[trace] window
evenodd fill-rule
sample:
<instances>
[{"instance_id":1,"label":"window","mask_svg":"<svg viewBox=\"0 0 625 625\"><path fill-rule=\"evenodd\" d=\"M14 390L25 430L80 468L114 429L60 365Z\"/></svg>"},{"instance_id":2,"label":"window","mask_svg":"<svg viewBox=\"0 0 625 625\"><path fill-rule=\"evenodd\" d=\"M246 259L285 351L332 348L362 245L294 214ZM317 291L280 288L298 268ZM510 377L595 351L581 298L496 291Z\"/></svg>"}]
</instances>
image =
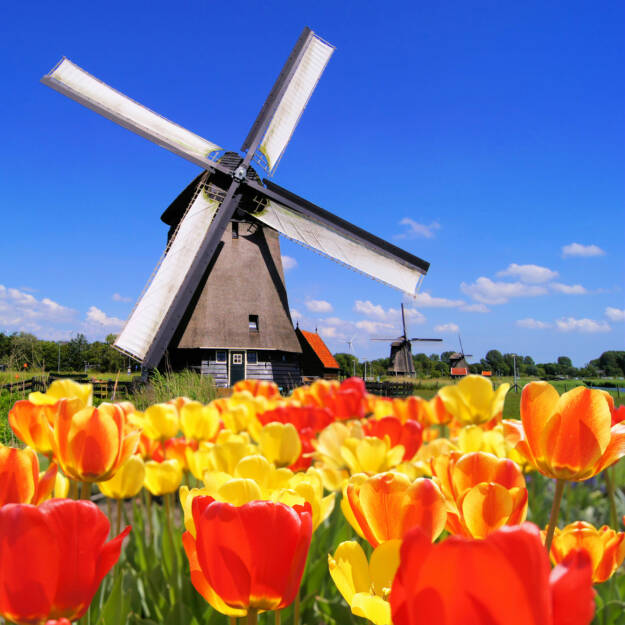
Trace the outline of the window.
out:
<instances>
[{"instance_id":1,"label":"window","mask_svg":"<svg viewBox=\"0 0 625 625\"><path fill-rule=\"evenodd\" d=\"M248 351L247 354L247 363L250 364L257 364L258 360L257 352L255 351Z\"/></svg>"},{"instance_id":2,"label":"window","mask_svg":"<svg viewBox=\"0 0 625 625\"><path fill-rule=\"evenodd\" d=\"M253 332L258 332L259 330L258 315L249 315L249 323L248 321L249 330Z\"/></svg>"},{"instance_id":3,"label":"window","mask_svg":"<svg viewBox=\"0 0 625 625\"><path fill-rule=\"evenodd\" d=\"M233 353L232 356L232 364L236 365L240 365L243 364L243 354L241 353Z\"/></svg>"},{"instance_id":4,"label":"window","mask_svg":"<svg viewBox=\"0 0 625 625\"><path fill-rule=\"evenodd\" d=\"M226 351L217 351L216 354L216 362L226 362Z\"/></svg>"},{"instance_id":5,"label":"window","mask_svg":"<svg viewBox=\"0 0 625 625\"><path fill-rule=\"evenodd\" d=\"M239 237L239 224L240 223L232 221L234 222L231 222L232 228L232 238L234 239L238 239Z\"/></svg>"}]
</instances>

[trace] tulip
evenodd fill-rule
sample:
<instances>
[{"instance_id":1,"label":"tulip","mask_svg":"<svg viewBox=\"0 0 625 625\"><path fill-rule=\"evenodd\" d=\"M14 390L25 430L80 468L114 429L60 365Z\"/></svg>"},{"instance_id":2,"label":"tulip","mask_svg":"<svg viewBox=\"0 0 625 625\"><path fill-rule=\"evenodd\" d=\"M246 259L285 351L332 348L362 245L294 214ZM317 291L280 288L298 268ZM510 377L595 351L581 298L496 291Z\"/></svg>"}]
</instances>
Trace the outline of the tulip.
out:
<instances>
[{"instance_id":1,"label":"tulip","mask_svg":"<svg viewBox=\"0 0 625 625\"><path fill-rule=\"evenodd\" d=\"M143 413L135 412L129 416L129 421L134 425L140 428L149 439L154 440L162 441L173 438L177 435L180 428L180 422L176 405L167 403L162 403L149 406Z\"/></svg>"},{"instance_id":2,"label":"tulip","mask_svg":"<svg viewBox=\"0 0 625 625\"><path fill-rule=\"evenodd\" d=\"M282 467L288 466L292 464L297 460L301 453L302 448L300 439L296 429L291 423L285 423L274 422L266 425L262 428L259 437L259 448L261 453L271 462L277 466Z\"/></svg>"},{"instance_id":3,"label":"tulip","mask_svg":"<svg viewBox=\"0 0 625 625\"><path fill-rule=\"evenodd\" d=\"M448 412L462 424L481 424L501 417L505 396L511 384L506 383L502 384L494 391L490 381L478 375L470 375L461 379L457 384L445 386L438 391L439 396Z\"/></svg>"},{"instance_id":4,"label":"tulip","mask_svg":"<svg viewBox=\"0 0 625 625\"><path fill-rule=\"evenodd\" d=\"M444 402L438 394L428 402L430 423L434 425L444 425L449 423L453 418L453 416L447 409Z\"/></svg>"},{"instance_id":5,"label":"tulip","mask_svg":"<svg viewBox=\"0 0 625 625\"><path fill-rule=\"evenodd\" d=\"M539 471L548 477L570 481L582 481L592 477L625 456L625 422L611 426L611 405L602 391L578 387L560 396L554 387L545 382L532 382L524 387L521 399L521 421L504 421L504 432L509 442Z\"/></svg>"},{"instance_id":6,"label":"tulip","mask_svg":"<svg viewBox=\"0 0 625 625\"><path fill-rule=\"evenodd\" d=\"M51 464L45 474L40 477L39 472L39 464L37 456L34 451L28 448L22 449L11 448L0 444L0 506L12 503L27 503L38 504L49 496L54 487L57 468L55 464Z\"/></svg>"},{"instance_id":7,"label":"tulip","mask_svg":"<svg viewBox=\"0 0 625 625\"><path fill-rule=\"evenodd\" d=\"M213 440L218 432L220 424L220 414L217 408L209 404L205 406L201 403L196 401L190 401L182 406L180 413L180 423L182 431L186 439L190 439L198 441L207 440Z\"/></svg>"},{"instance_id":8,"label":"tulip","mask_svg":"<svg viewBox=\"0 0 625 625\"><path fill-rule=\"evenodd\" d=\"M605 525L598 529L588 522L578 521L568 525L561 530L556 527L550 552L551 559L554 564L560 564L572 550L581 549L587 551L590 557L592 566L592 577L593 583L602 583L609 579L625 559L625 533L616 531Z\"/></svg>"},{"instance_id":9,"label":"tulip","mask_svg":"<svg viewBox=\"0 0 625 625\"><path fill-rule=\"evenodd\" d=\"M347 497L355 519L364 536L373 547L391 539L401 539L408 530L417 525L432 542L440 535L445 526L447 515L444 498L437 485L431 479L419 478L412 482L404 475L396 472L388 472L370 477L363 481L359 478L350 480L347 487Z\"/></svg>"},{"instance_id":10,"label":"tulip","mask_svg":"<svg viewBox=\"0 0 625 625\"><path fill-rule=\"evenodd\" d=\"M135 497L142 490L145 474L145 470L144 461L138 455L132 455L119 469L112 478L106 481L98 482L98 487L103 494L109 498L118 500Z\"/></svg>"},{"instance_id":11,"label":"tulip","mask_svg":"<svg viewBox=\"0 0 625 625\"><path fill-rule=\"evenodd\" d=\"M15 403L8 414L8 422L16 436L29 447L37 452L50 457L52 453L52 427L54 422L57 404L36 404L27 400L20 400Z\"/></svg>"},{"instance_id":12,"label":"tulip","mask_svg":"<svg viewBox=\"0 0 625 625\"><path fill-rule=\"evenodd\" d=\"M247 379L237 382L233 387L233 393L239 393L245 391L249 392L253 396L259 396L267 398L280 398L280 392L278 387L273 381L266 381Z\"/></svg>"},{"instance_id":13,"label":"tulip","mask_svg":"<svg viewBox=\"0 0 625 625\"><path fill-rule=\"evenodd\" d=\"M53 405L61 399L69 399L73 398L78 400L81 408L92 405L93 393L93 388L92 384L81 384L69 379L57 380L52 382L45 393L35 392L29 394L29 401L37 405Z\"/></svg>"},{"instance_id":14,"label":"tulip","mask_svg":"<svg viewBox=\"0 0 625 625\"><path fill-rule=\"evenodd\" d=\"M402 445L404 449L403 460L408 461L414 457L422 443L423 439L423 426L415 420L408 419L402 422L399 418L393 416L390 416L379 419L371 419L365 422L363 426L364 433L368 436L374 436L381 439L387 436L391 447L398 445Z\"/></svg>"},{"instance_id":15,"label":"tulip","mask_svg":"<svg viewBox=\"0 0 625 625\"><path fill-rule=\"evenodd\" d=\"M239 507L215 501L210 497L196 497L191 504L196 531L195 539L189 531L183 534L183 544L191 566L191 577L193 585L214 608L231 616L233 611L254 613L258 610L279 610L290 604L297 594L303 573L312 533L310 505L290 507L281 503L265 501L253 501ZM212 603L214 596L219 597L221 605L225 604L229 612Z\"/></svg>"},{"instance_id":16,"label":"tulip","mask_svg":"<svg viewBox=\"0 0 625 625\"><path fill-rule=\"evenodd\" d=\"M340 593L351 608L352 613L365 618L377 625L391 625L391 610L388 598L395 573L399 565L400 540L392 540L379 545L373 552L369 563L361 546L355 540L340 543L333 557L329 554L328 559L330 573Z\"/></svg>"},{"instance_id":17,"label":"tulip","mask_svg":"<svg viewBox=\"0 0 625 625\"><path fill-rule=\"evenodd\" d=\"M352 474L361 472L372 474L388 471L402 462L405 450L402 445L391 446L389 438L382 439L367 436L361 439L349 437L344 441L340 451L343 459Z\"/></svg>"},{"instance_id":18,"label":"tulip","mask_svg":"<svg viewBox=\"0 0 625 625\"><path fill-rule=\"evenodd\" d=\"M589 625L594 615L594 592L592 588L590 557L583 551L575 551L552 571L537 527L525 522L522 526L505 527L481 540L453 536L434 546L418 529L407 534L400 549L400 564L394 579L390 597L393 625L503 624L508 625Z\"/></svg>"},{"instance_id":19,"label":"tulip","mask_svg":"<svg viewBox=\"0 0 625 625\"><path fill-rule=\"evenodd\" d=\"M168 440L163 443L157 443L156 447L152 452L151 459L160 462L166 459L170 460L175 459L180 463L184 471L189 471L187 450L194 451L198 450L198 442L194 440L187 440L183 438L173 438Z\"/></svg>"},{"instance_id":20,"label":"tulip","mask_svg":"<svg viewBox=\"0 0 625 625\"><path fill-rule=\"evenodd\" d=\"M458 432L456 440L458 449L463 453L467 453L479 451L490 453L500 458L508 458L512 460L522 468L525 473L533 469L532 465L517 451L507 442L504 433L504 425L501 423L489 430L486 430L479 426L472 425L461 428Z\"/></svg>"},{"instance_id":21,"label":"tulip","mask_svg":"<svg viewBox=\"0 0 625 625\"><path fill-rule=\"evenodd\" d=\"M53 446L54 454L66 476L82 482L94 482L109 480L134 452L139 441L139 432L130 427L121 408L114 404L103 403L96 408L90 406L75 412L71 401L61 399L55 419Z\"/></svg>"},{"instance_id":22,"label":"tulip","mask_svg":"<svg viewBox=\"0 0 625 625\"><path fill-rule=\"evenodd\" d=\"M500 459L491 454L480 452L475 452L463 455L458 452L453 452L448 455L432 459L432 469L433 475L447 501L447 529L450 533L479 538L484 538L505 524L516 525L524 521L527 511L528 495L523 475L519 467L510 459Z\"/></svg>"},{"instance_id":23,"label":"tulip","mask_svg":"<svg viewBox=\"0 0 625 625\"><path fill-rule=\"evenodd\" d=\"M162 462L151 461L145 462L145 468L144 485L151 494L156 496L169 494L175 492L179 487L183 478L183 472L182 467L177 460L166 460Z\"/></svg>"},{"instance_id":24,"label":"tulip","mask_svg":"<svg viewBox=\"0 0 625 625\"><path fill-rule=\"evenodd\" d=\"M93 502L54 499L45 502L38 507L25 504L8 504L0 509L0 614L7 620L23 625L37 624L56 619L78 620L86 611L103 578L118 560L123 539L130 531L129 527L108 543L109 521Z\"/></svg>"}]
</instances>

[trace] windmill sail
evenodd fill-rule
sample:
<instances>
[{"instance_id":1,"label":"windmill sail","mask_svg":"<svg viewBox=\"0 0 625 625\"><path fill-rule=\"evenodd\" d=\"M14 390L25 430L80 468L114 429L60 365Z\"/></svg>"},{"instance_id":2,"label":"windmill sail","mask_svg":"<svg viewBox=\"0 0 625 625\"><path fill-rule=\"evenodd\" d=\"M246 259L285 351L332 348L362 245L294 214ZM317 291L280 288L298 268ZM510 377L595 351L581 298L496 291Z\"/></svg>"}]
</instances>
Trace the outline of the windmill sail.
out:
<instances>
[{"instance_id":1,"label":"windmill sail","mask_svg":"<svg viewBox=\"0 0 625 625\"><path fill-rule=\"evenodd\" d=\"M249 182L247 184L270 198L261 207L259 211L252 213L254 217L287 237L308 247L374 279L412 295L416 293L429 266L426 262L323 210L294 195L272 183L265 181L267 189ZM272 198L281 198L283 203Z\"/></svg>"},{"instance_id":2,"label":"windmill sail","mask_svg":"<svg viewBox=\"0 0 625 625\"><path fill-rule=\"evenodd\" d=\"M143 361L154 342L162 322L171 308L182 286L184 278L188 274L212 223L220 204L219 200L209 195L204 176L198 185L195 195L190 205L151 279L114 344L116 348L138 360Z\"/></svg>"},{"instance_id":3,"label":"windmill sail","mask_svg":"<svg viewBox=\"0 0 625 625\"><path fill-rule=\"evenodd\" d=\"M43 83L111 120L204 168L215 164L209 159L210 155L221 150L219 146L172 122L124 95L98 79L64 57L52 71L41 79Z\"/></svg>"},{"instance_id":4,"label":"windmill sail","mask_svg":"<svg viewBox=\"0 0 625 625\"><path fill-rule=\"evenodd\" d=\"M308 28L305 28L273 87L243 145L242 150L258 150L265 158L267 172L273 173L326 66L334 50L332 46L319 37Z\"/></svg>"}]
</instances>

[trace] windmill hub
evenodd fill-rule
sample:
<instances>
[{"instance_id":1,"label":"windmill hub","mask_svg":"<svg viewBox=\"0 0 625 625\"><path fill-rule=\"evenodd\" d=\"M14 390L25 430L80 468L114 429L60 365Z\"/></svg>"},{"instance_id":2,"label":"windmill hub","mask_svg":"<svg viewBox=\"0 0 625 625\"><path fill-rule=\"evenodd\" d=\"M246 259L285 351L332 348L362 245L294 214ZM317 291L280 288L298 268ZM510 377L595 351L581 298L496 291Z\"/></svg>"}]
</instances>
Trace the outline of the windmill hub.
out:
<instances>
[{"instance_id":1,"label":"windmill hub","mask_svg":"<svg viewBox=\"0 0 625 625\"><path fill-rule=\"evenodd\" d=\"M279 233L363 274L414 296L430 264L260 176L250 165L254 158L271 177L335 48L305 27L244 142L240 153L228 151L168 120L98 80L64 57L42 81L47 85L117 123L203 168L201 172L166 210L160 218L170 226L166 251L113 346L138 361L147 369L171 363L173 367L188 366L214 376L219 385L230 385L242 378L272 379L282 385L298 385L302 369L302 347L293 327L286 291L278 237Z\"/></svg>"}]
</instances>

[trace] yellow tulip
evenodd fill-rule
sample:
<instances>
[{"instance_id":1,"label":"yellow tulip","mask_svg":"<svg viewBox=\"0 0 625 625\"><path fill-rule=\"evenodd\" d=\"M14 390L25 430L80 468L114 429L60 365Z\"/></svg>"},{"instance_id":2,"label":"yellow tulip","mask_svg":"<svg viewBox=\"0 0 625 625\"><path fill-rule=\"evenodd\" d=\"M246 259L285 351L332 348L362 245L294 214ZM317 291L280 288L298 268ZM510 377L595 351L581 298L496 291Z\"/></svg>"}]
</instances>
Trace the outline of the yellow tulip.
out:
<instances>
[{"instance_id":1,"label":"yellow tulip","mask_svg":"<svg viewBox=\"0 0 625 625\"><path fill-rule=\"evenodd\" d=\"M457 447L464 454L478 451L490 453L500 458L509 458L518 464L526 472L532 469L531 464L505 440L502 423L490 430L484 430L479 426L470 425L460 429L457 438Z\"/></svg>"},{"instance_id":2,"label":"yellow tulip","mask_svg":"<svg viewBox=\"0 0 625 625\"><path fill-rule=\"evenodd\" d=\"M199 402L195 401L191 401L182 405L180 412L180 420L181 428L186 439L191 439L199 441L212 440L218 433L220 421L220 415L218 409L214 406L210 404L206 406Z\"/></svg>"},{"instance_id":3,"label":"yellow tulip","mask_svg":"<svg viewBox=\"0 0 625 625\"><path fill-rule=\"evenodd\" d=\"M294 463L301 454L302 447L298 432L291 423L285 423L273 422L264 426L261 431L259 437L259 448L261 453L271 462L280 467L288 466Z\"/></svg>"},{"instance_id":4,"label":"yellow tulip","mask_svg":"<svg viewBox=\"0 0 625 625\"><path fill-rule=\"evenodd\" d=\"M447 411L452 414L454 418L463 424L479 424L501 417L506 394L511 384L506 383L502 384L494 392L492 384L489 380L478 375L470 375L461 379L457 384L445 386L438 391L438 395L442 400Z\"/></svg>"},{"instance_id":5,"label":"yellow tulip","mask_svg":"<svg viewBox=\"0 0 625 625\"><path fill-rule=\"evenodd\" d=\"M129 415L129 421L142 429L144 434L150 439L163 441L175 437L178 433L180 426L177 407L173 404L162 403L149 406L143 413L136 412Z\"/></svg>"},{"instance_id":6,"label":"yellow tulip","mask_svg":"<svg viewBox=\"0 0 625 625\"><path fill-rule=\"evenodd\" d=\"M145 470L144 485L152 495L156 496L169 494L177 490L182 481L183 475L182 465L176 460L166 460L162 462L151 461L145 462Z\"/></svg>"},{"instance_id":7,"label":"yellow tulip","mask_svg":"<svg viewBox=\"0 0 625 625\"><path fill-rule=\"evenodd\" d=\"M29 394L29 401L37 405L51 405L64 398L77 398L80 402L82 408L92 405L93 392L93 388L92 384L81 384L68 379L56 380L52 382L45 393L35 392Z\"/></svg>"},{"instance_id":8,"label":"yellow tulip","mask_svg":"<svg viewBox=\"0 0 625 625\"><path fill-rule=\"evenodd\" d=\"M367 474L363 473L357 473L350 477L349 480L346 480L342 488L342 497L340 503L341 510L344 516L350 525L363 540L365 536L353 512L348 499L347 491L348 485L353 484L358 486L364 483L368 478Z\"/></svg>"},{"instance_id":9,"label":"yellow tulip","mask_svg":"<svg viewBox=\"0 0 625 625\"><path fill-rule=\"evenodd\" d=\"M259 455L251 455L243 458L238 462L234 470L234 477L245 478L254 480L261 490L263 499L268 498L273 491L287 487L295 474L287 468L276 468L266 457ZM208 472L205 476L205 481L209 477Z\"/></svg>"},{"instance_id":10,"label":"yellow tulip","mask_svg":"<svg viewBox=\"0 0 625 625\"><path fill-rule=\"evenodd\" d=\"M345 469L347 466L341 452L344 441L348 438L363 438L362 425L358 422L354 422L346 423L337 421L329 425L321 431L316 440L312 440L313 447L315 448L314 459L329 467L337 469Z\"/></svg>"},{"instance_id":11,"label":"yellow tulip","mask_svg":"<svg viewBox=\"0 0 625 625\"><path fill-rule=\"evenodd\" d=\"M139 493L143 486L145 475L145 467L143 459L137 455L132 455L110 480L98 483L99 490L107 497L113 499L122 499L134 497Z\"/></svg>"},{"instance_id":12,"label":"yellow tulip","mask_svg":"<svg viewBox=\"0 0 625 625\"><path fill-rule=\"evenodd\" d=\"M370 474L374 474L386 471L400 464L403 460L404 448L401 444L391 448L388 438L380 439L376 437L366 437L359 439L350 437L344 440L341 450L341 455L352 474L362 472Z\"/></svg>"},{"instance_id":13,"label":"yellow tulip","mask_svg":"<svg viewBox=\"0 0 625 625\"><path fill-rule=\"evenodd\" d=\"M350 607L353 614L363 617L377 625L391 625L391 615L390 604L388 600L393 580L399 564L399 552L402 540L394 539L379 545L373 552L369 563L361 546L356 541L348 541L340 543L334 555L328 556L330 574L339 591Z\"/></svg>"}]
</instances>

